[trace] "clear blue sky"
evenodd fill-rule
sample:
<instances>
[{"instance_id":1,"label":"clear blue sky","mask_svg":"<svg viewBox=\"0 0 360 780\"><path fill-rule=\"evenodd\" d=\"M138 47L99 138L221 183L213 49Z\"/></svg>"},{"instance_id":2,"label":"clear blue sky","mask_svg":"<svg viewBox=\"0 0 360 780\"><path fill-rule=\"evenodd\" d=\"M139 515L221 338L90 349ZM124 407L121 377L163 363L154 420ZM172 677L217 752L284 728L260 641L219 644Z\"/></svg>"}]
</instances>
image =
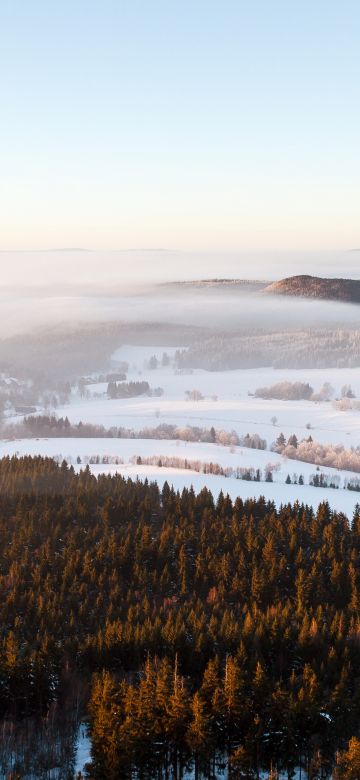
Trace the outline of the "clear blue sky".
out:
<instances>
[{"instance_id":1,"label":"clear blue sky","mask_svg":"<svg viewBox=\"0 0 360 780\"><path fill-rule=\"evenodd\" d=\"M0 249L17 249L80 246L99 249L137 247L199 250L330 249L360 246L360 3L356 0L217 0L0 0Z\"/></svg>"}]
</instances>

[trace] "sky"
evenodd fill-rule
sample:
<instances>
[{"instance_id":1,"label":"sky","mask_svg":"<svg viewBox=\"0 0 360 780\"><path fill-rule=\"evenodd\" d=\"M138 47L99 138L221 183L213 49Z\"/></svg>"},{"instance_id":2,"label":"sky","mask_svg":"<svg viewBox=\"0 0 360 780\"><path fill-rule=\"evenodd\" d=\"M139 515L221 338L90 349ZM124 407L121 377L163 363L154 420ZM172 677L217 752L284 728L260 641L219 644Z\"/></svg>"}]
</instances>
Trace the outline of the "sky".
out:
<instances>
[{"instance_id":1,"label":"sky","mask_svg":"<svg viewBox=\"0 0 360 780\"><path fill-rule=\"evenodd\" d=\"M360 5L358 0L271 0L85 0L0 0L0 250L36 250L82 247L101 252L130 249L163 249L194 252L339 251L360 247ZM0 256L3 279L8 275L8 254Z\"/></svg>"}]
</instances>

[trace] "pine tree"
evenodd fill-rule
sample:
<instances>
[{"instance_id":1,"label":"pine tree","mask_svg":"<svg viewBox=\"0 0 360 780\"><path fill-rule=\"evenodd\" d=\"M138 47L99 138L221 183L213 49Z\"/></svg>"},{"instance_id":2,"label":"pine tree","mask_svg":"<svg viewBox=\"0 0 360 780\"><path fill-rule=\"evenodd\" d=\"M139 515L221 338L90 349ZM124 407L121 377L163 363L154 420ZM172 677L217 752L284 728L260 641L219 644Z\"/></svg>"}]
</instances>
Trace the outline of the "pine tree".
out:
<instances>
[{"instance_id":1,"label":"pine tree","mask_svg":"<svg viewBox=\"0 0 360 780\"><path fill-rule=\"evenodd\" d=\"M226 660L223 684L223 701L225 709L224 715L229 755L231 754L233 744L241 730L241 725L247 714L247 704L244 693L244 682L241 675L238 661L229 655Z\"/></svg>"},{"instance_id":2,"label":"pine tree","mask_svg":"<svg viewBox=\"0 0 360 780\"><path fill-rule=\"evenodd\" d=\"M360 776L360 740L354 736L349 743L348 750L338 754L336 768L334 774L334 780L359 780Z\"/></svg>"},{"instance_id":3,"label":"pine tree","mask_svg":"<svg viewBox=\"0 0 360 780\"><path fill-rule=\"evenodd\" d=\"M126 764L122 763L119 735L119 727L121 722L122 708L122 700L124 689L118 690L113 678L107 671L94 677L90 703L89 707L91 723L93 770L95 777L103 777L105 772L108 780L115 780L119 775L120 768L125 769Z\"/></svg>"},{"instance_id":4,"label":"pine tree","mask_svg":"<svg viewBox=\"0 0 360 780\"><path fill-rule=\"evenodd\" d=\"M195 764L195 780L199 780L198 779L202 771L206 776L209 776L210 761L216 745L213 732L211 716L206 712L206 704L201 695L200 692L196 692L193 697L191 707L191 711L192 717L188 729L187 739L190 748L194 756Z\"/></svg>"},{"instance_id":5,"label":"pine tree","mask_svg":"<svg viewBox=\"0 0 360 780\"><path fill-rule=\"evenodd\" d=\"M172 757L171 759L175 779L179 768L180 774L188 751L187 736L191 713L190 704L190 698L183 678L179 676L178 669L178 663L176 657L173 673L173 680L172 691L169 698L167 709L167 728L166 733Z\"/></svg>"}]
</instances>

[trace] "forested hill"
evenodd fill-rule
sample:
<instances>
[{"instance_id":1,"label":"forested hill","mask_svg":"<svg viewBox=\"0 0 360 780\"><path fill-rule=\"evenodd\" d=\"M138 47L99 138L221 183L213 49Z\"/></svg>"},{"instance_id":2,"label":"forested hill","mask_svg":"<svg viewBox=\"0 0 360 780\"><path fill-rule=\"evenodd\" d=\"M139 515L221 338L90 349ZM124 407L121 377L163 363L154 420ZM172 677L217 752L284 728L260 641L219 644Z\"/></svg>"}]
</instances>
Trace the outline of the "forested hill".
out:
<instances>
[{"instance_id":1,"label":"forested hill","mask_svg":"<svg viewBox=\"0 0 360 780\"><path fill-rule=\"evenodd\" d=\"M311 298L326 300L335 300L341 302L360 303L360 280L341 278L325 278L305 274L288 277L271 283L263 280L219 278L213 278L166 283L160 286L168 289L183 290L228 290L239 293L264 293Z\"/></svg>"},{"instance_id":2,"label":"forested hill","mask_svg":"<svg viewBox=\"0 0 360 780\"><path fill-rule=\"evenodd\" d=\"M156 484L126 481L118 475L94 477L88 469L78 475L64 464L60 467L48 458L0 459L0 581L1 603L0 662L0 718L16 720L32 714L45 715L60 700L63 714L71 710L73 682L80 677L92 688L90 710L94 778L167 777L170 765L177 778L188 761L195 761L196 776L212 777L210 768L219 754L227 755L236 777L258 777L260 767L284 769L290 778L301 760L308 767L319 759L324 773L329 773L337 750L360 730L360 644L359 640L360 568L360 518L357 512L351 526L342 514L332 513L326 503L316 511L298 504L277 509L263 499L233 502L221 494L216 502L206 488L197 497L191 489L176 494L166 483L161 493Z\"/></svg>"},{"instance_id":3,"label":"forested hill","mask_svg":"<svg viewBox=\"0 0 360 780\"><path fill-rule=\"evenodd\" d=\"M347 279L343 278L324 278L308 275L297 275L277 281L269 285L265 288L264 292L280 295L294 296L354 303L360 303L360 280Z\"/></svg>"}]
</instances>

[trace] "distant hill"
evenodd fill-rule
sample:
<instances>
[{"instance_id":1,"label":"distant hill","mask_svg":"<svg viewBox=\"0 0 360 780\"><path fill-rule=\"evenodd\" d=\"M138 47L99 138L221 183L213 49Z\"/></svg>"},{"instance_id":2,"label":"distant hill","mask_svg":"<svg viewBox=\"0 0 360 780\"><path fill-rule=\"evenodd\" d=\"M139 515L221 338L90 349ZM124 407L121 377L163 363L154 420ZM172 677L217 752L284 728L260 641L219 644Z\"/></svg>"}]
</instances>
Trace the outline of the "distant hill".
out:
<instances>
[{"instance_id":1,"label":"distant hill","mask_svg":"<svg viewBox=\"0 0 360 780\"><path fill-rule=\"evenodd\" d=\"M293 296L356 303L360 303L360 280L347 279L341 278L324 278L308 275L297 275L280 280L271 284L264 288L264 292L279 295Z\"/></svg>"},{"instance_id":2,"label":"distant hill","mask_svg":"<svg viewBox=\"0 0 360 780\"><path fill-rule=\"evenodd\" d=\"M163 283L159 286L163 288L184 289L228 289L226 288L236 289L242 292L250 292L259 291L266 288L269 284L269 281L252 279L210 278L208 279L204 279L177 281Z\"/></svg>"},{"instance_id":3,"label":"distant hill","mask_svg":"<svg viewBox=\"0 0 360 780\"><path fill-rule=\"evenodd\" d=\"M340 278L325 278L309 275L296 275L270 283L264 280L248 279L214 278L167 282L159 285L159 289L178 290L230 290L243 293L267 293L279 295L301 297L355 303L360 303L360 280Z\"/></svg>"}]
</instances>

